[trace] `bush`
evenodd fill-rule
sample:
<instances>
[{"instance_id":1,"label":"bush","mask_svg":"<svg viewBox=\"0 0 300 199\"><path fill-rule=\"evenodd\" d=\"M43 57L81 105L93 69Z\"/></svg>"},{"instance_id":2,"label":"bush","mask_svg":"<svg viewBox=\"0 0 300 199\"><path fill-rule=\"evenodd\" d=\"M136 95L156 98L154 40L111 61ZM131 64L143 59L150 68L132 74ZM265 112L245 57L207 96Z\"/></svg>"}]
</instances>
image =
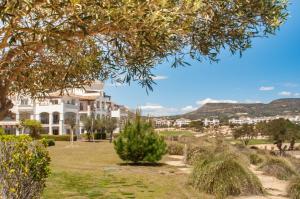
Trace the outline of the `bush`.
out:
<instances>
[{"instance_id":1,"label":"bush","mask_svg":"<svg viewBox=\"0 0 300 199\"><path fill-rule=\"evenodd\" d=\"M168 144L168 150L167 148L168 154L173 155L183 155L184 153L184 145L176 142L172 142Z\"/></svg>"},{"instance_id":2,"label":"bush","mask_svg":"<svg viewBox=\"0 0 300 199\"><path fill-rule=\"evenodd\" d=\"M97 132L99 133L95 133L95 137L93 137L97 140L105 140L106 138L106 133L101 133Z\"/></svg>"},{"instance_id":3,"label":"bush","mask_svg":"<svg viewBox=\"0 0 300 199\"><path fill-rule=\"evenodd\" d=\"M289 197L292 199L300 199L300 177L299 177L292 179L289 185L288 190Z\"/></svg>"},{"instance_id":4,"label":"bush","mask_svg":"<svg viewBox=\"0 0 300 199\"><path fill-rule=\"evenodd\" d=\"M51 139L55 141L70 141L71 139L71 135L41 135L40 138ZM74 141L78 140L77 139L77 137L75 134L74 136Z\"/></svg>"},{"instance_id":5,"label":"bush","mask_svg":"<svg viewBox=\"0 0 300 199\"><path fill-rule=\"evenodd\" d=\"M249 155L250 163L254 165L257 165L263 162L263 159L260 155L253 153Z\"/></svg>"},{"instance_id":6,"label":"bush","mask_svg":"<svg viewBox=\"0 0 300 199\"><path fill-rule=\"evenodd\" d=\"M50 147L51 146L55 146L55 140L53 139L47 139L43 138L43 142L44 142L46 146Z\"/></svg>"},{"instance_id":7,"label":"bush","mask_svg":"<svg viewBox=\"0 0 300 199\"><path fill-rule=\"evenodd\" d=\"M49 167L50 159L45 145L40 141L34 141L28 136L17 136L5 135L0 137L0 179L2 198L40 198L42 192L45 187L46 179L49 174Z\"/></svg>"},{"instance_id":8,"label":"bush","mask_svg":"<svg viewBox=\"0 0 300 199\"><path fill-rule=\"evenodd\" d=\"M296 175L296 171L288 160L281 158L274 157L270 157L266 159L266 160L261 166L260 168L265 174L273 176L281 180L287 180L291 178L292 176Z\"/></svg>"},{"instance_id":9,"label":"bush","mask_svg":"<svg viewBox=\"0 0 300 199\"><path fill-rule=\"evenodd\" d=\"M215 195L216 198L221 199L225 198L230 195L236 196L239 195L258 195L263 194L263 189L261 184L259 180L244 164L240 162L236 155L232 154L219 153L218 155L209 154L202 156L202 158L197 160L191 176L191 182L194 187L199 190L207 193Z\"/></svg>"},{"instance_id":10,"label":"bush","mask_svg":"<svg viewBox=\"0 0 300 199\"><path fill-rule=\"evenodd\" d=\"M5 132L3 128L1 126L0 129L0 137L2 134L3 136Z\"/></svg>"},{"instance_id":11,"label":"bush","mask_svg":"<svg viewBox=\"0 0 300 199\"><path fill-rule=\"evenodd\" d=\"M151 162L151 163L159 161L162 157L167 151L166 148L166 144L163 138L158 135L151 126L150 122L146 122L142 120L140 116L137 116L136 120L132 123L127 123L123 131L119 135L115 141L114 139L114 146L117 153L122 160L127 161L131 161L135 163L142 162Z\"/></svg>"}]
</instances>

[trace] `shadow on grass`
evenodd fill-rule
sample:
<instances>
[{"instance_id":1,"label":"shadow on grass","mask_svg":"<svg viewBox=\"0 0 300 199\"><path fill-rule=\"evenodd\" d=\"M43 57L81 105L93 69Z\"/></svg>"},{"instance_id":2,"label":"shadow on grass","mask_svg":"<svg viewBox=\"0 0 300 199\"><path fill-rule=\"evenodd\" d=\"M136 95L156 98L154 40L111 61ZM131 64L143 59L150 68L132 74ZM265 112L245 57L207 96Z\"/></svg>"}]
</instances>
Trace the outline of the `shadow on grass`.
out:
<instances>
[{"instance_id":1,"label":"shadow on grass","mask_svg":"<svg viewBox=\"0 0 300 199\"><path fill-rule=\"evenodd\" d=\"M142 162L136 163L130 162L126 162L128 163L118 163L119 166L136 166L151 167L161 167L166 165L168 164L162 163L154 163Z\"/></svg>"}]
</instances>

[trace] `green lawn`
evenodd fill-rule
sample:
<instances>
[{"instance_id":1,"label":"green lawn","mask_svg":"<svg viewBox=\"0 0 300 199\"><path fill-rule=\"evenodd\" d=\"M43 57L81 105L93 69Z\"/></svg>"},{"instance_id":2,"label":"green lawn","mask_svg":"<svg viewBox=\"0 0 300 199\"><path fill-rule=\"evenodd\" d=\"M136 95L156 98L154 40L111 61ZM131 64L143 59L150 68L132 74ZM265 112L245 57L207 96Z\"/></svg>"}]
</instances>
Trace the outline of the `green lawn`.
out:
<instances>
[{"instance_id":1,"label":"green lawn","mask_svg":"<svg viewBox=\"0 0 300 199\"><path fill-rule=\"evenodd\" d=\"M130 166L123 163L114 152L113 145L105 141L98 143L87 143L79 142L75 143L73 147L67 142L56 142L56 146L49 148L51 159L51 165L52 173L47 182L47 186L42 197L46 199L69 198L85 199L92 198L103 198L107 199L112 198L178 198L210 198L201 194L191 188L188 184L188 175L179 173L178 169L167 165L153 166Z\"/></svg>"},{"instance_id":2,"label":"green lawn","mask_svg":"<svg viewBox=\"0 0 300 199\"><path fill-rule=\"evenodd\" d=\"M190 131L160 131L159 134L163 136L193 136L194 134Z\"/></svg>"}]
</instances>

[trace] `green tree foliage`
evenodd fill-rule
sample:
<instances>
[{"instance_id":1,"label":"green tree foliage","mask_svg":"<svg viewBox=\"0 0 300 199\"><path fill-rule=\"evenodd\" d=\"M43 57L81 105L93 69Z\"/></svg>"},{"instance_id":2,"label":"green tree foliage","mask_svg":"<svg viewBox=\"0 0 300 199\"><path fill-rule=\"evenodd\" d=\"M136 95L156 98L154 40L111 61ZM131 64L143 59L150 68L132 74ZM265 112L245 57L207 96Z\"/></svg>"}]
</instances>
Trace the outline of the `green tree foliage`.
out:
<instances>
[{"instance_id":1,"label":"green tree foliage","mask_svg":"<svg viewBox=\"0 0 300 199\"><path fill-rule=\"evenodd\" d=\"M3 135L4 135L5 131L1 126L0 128L0 136Z\"/></svg>"},{"instance_id":2,"label":"green tree foliage","mask_svg":"<svg viewBox=\"0 0 300 199\"><path fill-rule=\"evenodd\" d=\"M110 143L112 143L113 136L113 132L117 127L117 122L116 118L106 118L105 121L105 128L106 132L110 135Z\"/></svg>"},{"instance_id":3,"label":"green tree foliage","mask_svg":"<svg viewBox=\"0 0 300 199\"><path fill-rule=\"evenodd\" d=\"M266 121L262 121L264 122L260 122L255 125L255 131L260 135L264 136L269 135L268 129L268 125Z\"/></svg>"},{"instance_id":4,"label":"green tree foliage","mask_svg":"<svg viewBox=\"0 0 300 199\"><path fill-rule=\"evenodd\" d=\"M290 149L293 150L296 139L300 138L300 126L293 123L291 121L280 118L280 119L273 120L267 123L266 130L268 136L273 140L280 152L280 156L287 149L283 148L283 144L286 140L290 142Z\"/></svg>"},{"instance_id":5,"label":"green tree foliage","mask_svg":"<svg viewBox=\"0 0 300 199\"><path fill-rule=\"evenodd\" d=\"M29 94L35 97L39 97L50 92L67 88L80 87L84 84L90 84L93 80L111 78L120 82L129 82L137 79L141 85L151 89L153 78L152 69L158 64L173 58L173 66L185 65L184 59L186 55L197 60L208 59L212 61L218 61L218 55L222 49L228 49L232 53L241 53L251 46L252 38L274 34L287 17L287 0L262 0L258 1L240 0L209 0L205 1L199 0L192 1L188 0L153 0L147 1L132 0L2 0L0 4L0 120L8 114L12 104L8 97L16 93Z\"/></svg>"},{"instance_id":6,"label":"green tree foliage","mask_svg":"<svg viewBox=\"0 0 300 199\"><path fill-rule=\"evenodd\" d=\"M159 161L162 157L167 151L167 147L162 137L155 133L150 122L144 121L142 120L141 116L137 116L135 121L127 123L124 129L117 138L114 142L114 146L117 153L122 160L126 161L130 161L135 163L142 162L149 162L153 163Z\"/></svg>"},{"instance_id":7,"label":"green tree foliage","mask_svg":"<svg viewBox=\"0 0 300 199\"><path fill-rule=\"evenodd\" d=\"M11 199L15 199L40 198L42 192L45 187L46 179L48 176L50 171L49 168L50 159L45 145L43 145L41 141L34 141L28 136L14 136L4 135L0 137L0 186L2 197L3 199L7 198Z\"/></svg>"},{"instance_id":8,"label":"green tree foliage","mask_svg":"<svg viewBox=\"0 0 300 199\"><path fill-rule=\"evenodd\" d=\"M96 125L94 124L96 124L94 116L88 116L90 117L86 117L83 122L85 130L87 131L87 137L88 141L92 141L90 140L94 139L94 133Z\"/></svg>"},{"instance_id":9,"label":"green tree foliage","mask_svg":"<svg viewBox=\"0 0 300 199\"><path fill-rule=\"evenodd\" d=\"M66 124L70 126L71 134L70 139L72 145L74 142L74 132L76 129L77 124L76 117L76 116L69 115L65 120L65 124Z\"/></svg>"},{"instance_id":10,"label":"green tree foliage","mask_svg":"<svg viewBox=\"0 0 300 199\"><path fill-rule=\"evenodd\" d=\"M24 130L27 129L29 129L29 134L32 138L37 139L40 137L40 132L43 130L42 125L40 122L41 121L33 120L27 119L29 120L22 121L21 125L23 126Z\"/></svg>"},{"instance_id":11,"label":"green tree foliage","mask_svg":"<svg viewBox=\"0 0 300 199\"><path fill-rule=\"evenodd\" d=\"M246 145L248 145L250 140L258 136L257 132L254 130L254 126L252 125L245 124L232 130L232 134L234 138L235 139L239 139Z\"/></svg>"},{"instance_id":12,"label":"green tree foliage","mask_svg":"<svg viewBox=\"0 0 300 199\"><path fill-rule=\"evenodd\" d=\"M192 121L189 125L189 127L194 129L195 131L200 132L203 130L204 125L202 121Z\"/></svg>"}]
</instances>

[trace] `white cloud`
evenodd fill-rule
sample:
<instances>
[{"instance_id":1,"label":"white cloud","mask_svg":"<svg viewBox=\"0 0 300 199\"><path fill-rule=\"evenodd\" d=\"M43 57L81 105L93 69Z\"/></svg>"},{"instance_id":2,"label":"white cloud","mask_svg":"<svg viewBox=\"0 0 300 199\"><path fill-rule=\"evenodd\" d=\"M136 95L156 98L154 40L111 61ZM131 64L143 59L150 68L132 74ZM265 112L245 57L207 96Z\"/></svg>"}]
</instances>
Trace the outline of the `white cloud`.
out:
<instances>
[{"instance_id":1,"label":"white cloud","mask_svg":"<svg viewBox=\"0 0 300 199\"><path fill-rule=\"evenodd\" d=\"M258 89L261 91L271 91L275 89L273 86L262 86Z\"/></svg>"},{"instance_id":2,"label":"white cloud","mask_svg":"<svg viewBox=\"0 0 300 199\"><path fill-rule=\"evenodd\" d=\"M159 104L147 103L144 105L138 107L142 110L142 114L144 115L157 116L166 116L170 115L179 114L180 112L177 108L169 107L165 107Z\"/></svg>"},{"instance_id":3,"label":"white cloud","mask_svg":"<svg viewBox=\"0 0 300 199\"><path fill-rule=\"evenodd\" d=\"M158 104L145 103L147 104L139 107L143 110L154 110L161 109L164 107Z\"/></svg>"},{"instance_id":4,"label":"white cloud","mask_svg":"<svg viewBox=\"0 0 300 199\"><path fill-rule=\"evenodd\" d=\"M159 76L155 76L154 75L153 80L163 80L168 79L168 77L166 76L157 75Z\"/></svg>"},{"instance_id":5,"label":"white cloud","mask_svg":"<svg viewBox=\"0 0 300 199\"><path fill-rule=\"evenodd\" d=\"M238 101L232 100L220 100L208 98L205 98L207 99L197 101L196 104L200 106L201 106L208 103L238 103Z\"/></svg>"},{"instance_id":6,"label":"white cloud","mask_svg":"<svg viewBox=\"0 0 300 199\"><path fill-rule=\"evenodd\" d=\"M244 101L246 102L244 103L263 103L261 101L257 100L252 100L248 99Z\"/></svg>"},{"instance_id":7,"label":"white cloud","mask_svg":"<svg viewBox=\"0 0 300 199\"><path fill-rule=\"evenodd\" d=\"M294 95L295 97L299 97L300 95L300 93L295 93Z\"/></svg>"},{"instance_id":8,"label":"white cloud","mask_svg":"<svg viewBox=\"0 0 300 199\"><path fill-rule=\"evenodd\" d=\"M292 93L287 91L283 91L277 94L280 94L278 95L285 96L291 96L292 94Z\"/></svg>"},{"instance_id":9,"label":"white cloud","mask_svg":"<svg viewBox=\"0 0 300 199\"><path fill-rule=\"evenodd\" d=\"M193 111L197 109L197 107L194 107L190 105L182 108L181 107L181 111L184 112L189 112Z\"/></svg>"},{"instance_id":10,"label":"white cloud","mask_svg":"<svg viewBox=\"0 0 300 199\"><path fill-rule=\"evenodd\" d=\"M284 83L283 86L293 88L300 86L299 85L295 83L287 82L288 83Z\"/></svg>"}]
</instances>

